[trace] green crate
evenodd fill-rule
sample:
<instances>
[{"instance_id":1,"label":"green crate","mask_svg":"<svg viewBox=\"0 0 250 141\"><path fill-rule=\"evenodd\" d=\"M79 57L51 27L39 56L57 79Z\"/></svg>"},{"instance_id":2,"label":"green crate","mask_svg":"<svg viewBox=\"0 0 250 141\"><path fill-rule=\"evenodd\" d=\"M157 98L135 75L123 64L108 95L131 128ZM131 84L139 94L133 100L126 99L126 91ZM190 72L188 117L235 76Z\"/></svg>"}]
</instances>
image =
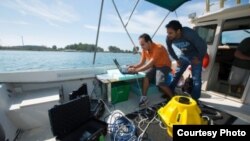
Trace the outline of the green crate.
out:
<instances>
[{"instance_id":1,"label":"green crate","mask_svg":"<svg viewBox=\"0 0 250 141\"><path fill-rule=\"evenodd\" d=\"M105 139L104 135L102 135L99 137L99 141L105 141Z\"/></svg>"},{"instance_id":2,"label":"green crate","mask_svg":"<svg viewBox=\"0 0 250 141\"><path fill-rule=\"evenodd\" d=\"M122 82L118 82L112 83L111 88L111 100L112 104L115 104L123 101L127 101L129 96L130 90L130 84L127 82L126 82L120 81Z\"/></svg>"}]
</instances>

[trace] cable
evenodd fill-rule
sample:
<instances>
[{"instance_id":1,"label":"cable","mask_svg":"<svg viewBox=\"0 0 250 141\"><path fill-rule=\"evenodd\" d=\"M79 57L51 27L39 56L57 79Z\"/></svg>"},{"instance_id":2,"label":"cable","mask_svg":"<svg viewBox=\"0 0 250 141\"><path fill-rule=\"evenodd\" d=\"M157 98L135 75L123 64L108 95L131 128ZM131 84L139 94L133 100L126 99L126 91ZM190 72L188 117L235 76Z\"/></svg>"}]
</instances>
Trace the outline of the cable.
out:
<instances>
[{"instance_id":1,"label":"cable","mask_svg":"<svg viewBox=\"0 0 250 141\"><path fill-rule=\"evenodd\" d=\"M97 86L98 82L97 83L94 79L93 84L94 86L90 94L90 98L93 98L93 95L94 93L97 99L98 97L95 91Z\"/></svg>"},{"instance_id":2,"label":"cable","mask_svg":"<svg viewBox=\"0 0 250 141\"><path fill-rule=\"evenodd\" d=\"M140 0L137 0L137 1L130 15L126 24L125 25L126 28L128 24L137 6Z\"/></svg>"},{"instance_id":3,"label":"cable","mask_svg":"<svg viewBox=\"0 0 250 141\"><path fill-rule=\"evenodd\" d=\"M127 26L123 23L125 22L123 21L119 11L118 10L117 6L115 2L115 0L112 0L113 5L115 9L122 24L122 25L126 32L130 40L134 47L136 46L135 43L132 38L126 27Z\"/></svg>"},{"instance_id":4,"label":"cable","mask_svg":"<svg viewBox=\"0 0 250 141\"><path fill-rule=\"evenodd\" d=\"M138 127L142 132L143 130L140 126L141 123L147 120L149 119L147 118L145 118L141 120L138 124ZM144 124L145 123L143 123L143 124Z\"/></svg>"},{"instance_id":5,"label":"cable","mask_svg":"<svg viewBox=\"0 0 250 141\"><path fill-rule=\"evenodd\" d=\"M138 75L138 73L136 79L137 83L141 96L143 95L140 85L138 78L139 80Z\"/></svg>"},{"instance_id":6,"label":"cable","mask_svg":"<svg viewBox=\"0 0 250 141\"><path fill-rule=\"evenodd\" d=\"M178 17L177 11L175 9L175 14L177 19L179 20Z\"/></svg>"},{"instance_id":7,"label":"cable","mask_svg":"<svg viewBox=\"0 0 250 141\"><path fill-rule=\"evenodd\" d=\"M152 119L151 120L147 125L141 134L140 135L139 134L138 141L142 141L139 139L142 138L144 134L149 126L153 121L153 119L154 121L157 116L156 116Z\"/></svg>"},{"instance_id":8,"label":"cable","mask_svg":"<svg viewBox=\"0 0 250 141\"><path fill-rule=\"evenodd\" d=\"M143 124L147 124L148 127L150 123L151 124L156 124L158 123L160 128L164 130L168 129L164 126L163 122L159 119L159 118L156 111L162 106L165 104L160 103L162 104L158 104L151 107L146 108L146 109L141 110L136 114L138 114L137 118L135 118L134 122L135 120L138 124L137 127L140 131L145 132L140 137L140 141L141 139L145 140L145 137L144 139L143 136L144 135L146 131L145 130L149 127L144 128L146 129L141 128L145 125ZM148 123L148 121L150 118L151 120ZM147 138L146 138L147 140L151 140Z\"/></svg>"},{"instance_id":9,"label":"cable","mask_svg":"<svg viewBox=\"0 0 250 141\"><path fill-rule=\"evenodd\" d=\"M138 124L138 128L142 131L143 131L141 127L144 125L144 121L146 123L150 123L146 121L148 120L149 118L150 120L150 115L152 115L154 117L158 114L154 111L156 111L160 108L158 107L152 107L154 108L149 107L145 109L142 111L140 111L140 106L138 109L137 115L138 113L138 118L135 119L135 120ZM139 90L141 95L142 95L142 93L140 85L138 78L137 76L137 79L136 79ZM156 121L157 124L159 121L159 125L162 129L166 129L162 126L162 122L161 121L157 119L157 123ZM152 112L149 112L150 111Z\"/></svg>"},{"instance_id":10,"label":"cable","mask_svg":"<svg viewBox=\"0 0 250 141\"><path fill-rule=\"evenodd\" d=\"M110 116L108 120L108 128L111 134L111 138L115 139L113 140L120 139L118 140L122 139L123 141L127 141L131 140L132 141L136 141L132 139L134 139L136 138L135 133L136 129L134 123L121 112L119 111L114 111Z\"/></svg>"},{"instance_id":11,"label":"cable","mask_svg":"<svg viewBox=\"0 0 250 141\"><path fill-rule=\"evenodd\" d=\"M155 35L158 31L159 29L166 19L171 12L169 11L160 24L157 28L153 35L150 37L153 39Z\"/></svg>"},{"instance_id":12,"label":"cable","mask_svg":"<svg viewBox=\"0 0 250 141\"><path fill-rule=\"evenodd\" d=\"M105 107L108 111L111 115L111 112L107 105L106 104L102 99L98 99L103 102Z\"/></svg>"},{"instance_id":13,"label":"cable","mask_svg":"<svg viewBox=\"0 0 250 141\"><path fill-rule=\"evenodd\" d=\"M104 118L105 122L108 116L109 117L107 121L108 121L108 132L111 133L113 139L117 141L118 139L127 136L126 140L128 141L132 141L139 140L137 141L146 140L150 140L149 138L144 136L145 135L149 136L146 132L146 131L151 124L159 124L160 128L166 130L166 127L162 126L164 125L157 115L157 110L166 104L162 104L153 105L144 109L140 109L139 105L138 104L138 109L133 113L137 115L136 117L133 121L131 120L121 112L120 111L116 111L112 112L111 111L108 105L101 99L99 100L103 102L103 103L109 114L110 115L105 116ZM126 132L129 131L135 131L136 129L134 122L138 123L137 127L141 132L138 139L137 137L136 137L134 132ZM140 93L142 96L142 92L138 77L137 76L136 80ZM118 124L119 122L124 120L124 119L128 121L127 124L120 125ZM143 130L143 125L144 127L146 124L146 126ZM92 96L93 92L93 90L91 94Z\"/></svg>"},{"instance_id":14,"label":"cable","mask_svg":"<svg viewBox=\"0 0 250 141\"><path fill-rule=\"evenodd\" d=\"M119 128L116 132L114 137L114 141L115 141L118 131L123 127L119 127Z\"/></svg>"}]
</instances>

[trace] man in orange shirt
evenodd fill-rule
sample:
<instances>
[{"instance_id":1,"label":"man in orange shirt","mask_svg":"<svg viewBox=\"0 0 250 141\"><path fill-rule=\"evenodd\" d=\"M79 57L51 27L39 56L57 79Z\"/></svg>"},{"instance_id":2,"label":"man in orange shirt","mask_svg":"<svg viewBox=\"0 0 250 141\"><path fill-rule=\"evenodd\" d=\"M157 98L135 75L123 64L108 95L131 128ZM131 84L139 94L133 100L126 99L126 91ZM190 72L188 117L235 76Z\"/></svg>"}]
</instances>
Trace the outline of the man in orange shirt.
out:
<instances>
[{"instance_id":1,"label":"man in orange shirt","mask_svg":"<svg viewBox=\"0 0 250 141\"><path fill-rule=\"evenodd\" d=\"M168 77L168 75L171 71L171 62L167 51L163 45L154 43L151 38L148 34L145 33L140 36L139 37L139 42L141 46L142 50L142 53L140 61L138 64L130 66L129 71L131 72L135 72L146 71L146 76L143 81L143 92L139 105L140 106L146 105L148 102L147 95L146 97L148 86L149 88L150 81L154 81L155 79L156 86L157 86L163 91L166 96L172 97L173 95L171 91L166 82L166 80Z\"/></svg>"}]
</instances>

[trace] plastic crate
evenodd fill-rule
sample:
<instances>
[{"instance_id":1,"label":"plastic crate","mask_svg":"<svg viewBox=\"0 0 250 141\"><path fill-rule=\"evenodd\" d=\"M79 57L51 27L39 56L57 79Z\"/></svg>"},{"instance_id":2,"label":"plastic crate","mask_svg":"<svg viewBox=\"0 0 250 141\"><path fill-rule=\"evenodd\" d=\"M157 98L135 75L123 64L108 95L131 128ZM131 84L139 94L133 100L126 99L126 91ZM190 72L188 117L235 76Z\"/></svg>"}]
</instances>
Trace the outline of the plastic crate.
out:
<instances>
[{"instance_id":1,"label":"plastic crate","mask_svg":"<svg viewBox=\"0 0 250 141\"><path fill-rule=\"evenodd\" d=\"M123 101L127 101L129 96L130 90L130 84L127 82L126 82L120 81L122 82L118 82L112 83L111 88L111 100L112 104L115 104Z\"/></svg>"}]
</instances>

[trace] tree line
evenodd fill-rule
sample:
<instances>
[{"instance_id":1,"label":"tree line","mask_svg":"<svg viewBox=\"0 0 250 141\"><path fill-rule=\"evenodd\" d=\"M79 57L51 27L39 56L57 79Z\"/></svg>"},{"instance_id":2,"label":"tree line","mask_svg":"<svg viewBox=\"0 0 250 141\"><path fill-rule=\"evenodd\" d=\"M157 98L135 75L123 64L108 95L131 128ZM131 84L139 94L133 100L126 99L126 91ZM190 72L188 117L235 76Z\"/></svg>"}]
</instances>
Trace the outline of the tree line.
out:
<instances>
[{"instance_id":1,"label":"tree line","mask_svg":"<svg viewBox=\"0 0 250 141\"><path fill-rule=\"evenodd\" d=\"M0 50L22 50L39 51L75 51L90 52L94 52L96 48L96 51L99 52L104 52L104 49L100 47L97 47L97 49L94 44L90 44L84 43L86 44L80 43L77 44L75 44L67 45L67 46L63 48L59 48L55 45L54 45L51 47L43 46L33 45L15 46L0 46ZM108 52L119 53L131 53L135 50L134 49L128 50L123 50L118 47L114 46L109 46L108 48Z\"/></svg>"},{"instance_id":2,"label":"tree line","mask_svg":"<svg viewBox=\"0 0 250 141\"><path fill-rule=\"evenodd\" d=\"M39 51L47 51L54 50L54 48L49 48L45 46L30 45L25 45L23 46L0 46L0 50L24 50Z\"/></svg>"}]
</instances>

